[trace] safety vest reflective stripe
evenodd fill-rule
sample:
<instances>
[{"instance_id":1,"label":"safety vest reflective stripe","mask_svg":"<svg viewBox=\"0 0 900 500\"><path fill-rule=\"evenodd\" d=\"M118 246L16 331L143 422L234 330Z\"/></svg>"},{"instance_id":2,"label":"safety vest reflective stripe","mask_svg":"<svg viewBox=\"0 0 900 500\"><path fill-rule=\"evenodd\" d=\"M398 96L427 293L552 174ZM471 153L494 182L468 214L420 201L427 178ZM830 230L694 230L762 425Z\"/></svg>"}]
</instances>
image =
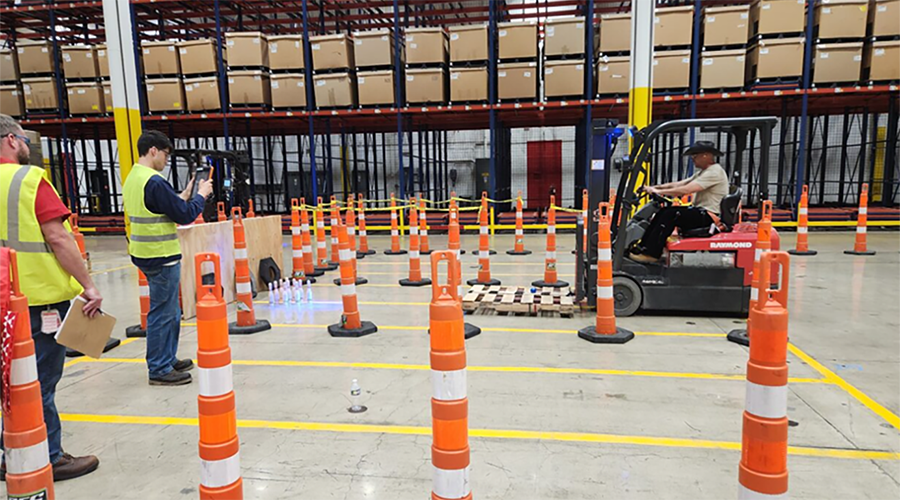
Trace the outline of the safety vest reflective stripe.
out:
<instances>
[{"instance_id":1,"label":"safety vest reflective stripe","mask_svg":"<svg viewBox=\"0 0 900 500\"><path fill-rule=\"evenodd\" d=\"M599 249L598 250L598 259L601 261L611 261L611 249L607 248L601 248Z\"/></svg>"},{"instance_id":2,"label":"safety vest reflective stripe","mask_svg":"<svg viewBox=\"0 0 900 500\"><path fill-rule=\"evenodd\" d=\"M470 494L471 490L470 475L470 466L463 469L447 470L434 467L433 476L433 493L438 496L445 499L460 499L465 497Z\"/></svg>"},{"instance_id":3,"label":"safety vest reflective stripe","mask_svg":"<svg viewBox=\"0 0 900 500\"><path fill-rule=\"evenodd\" d=\"M597 292L597 299L613 299L613 291L612 287L598 287Z\"/></svg>"},{"instance_id":4,"label":"safety vest reflective stripe","mask_svg":"<svg viewBox=\"0 0 900 500\"><path fill-rule=\"evenodd\" d=\"M554 251L547 251L546 254L546 259L549 260L556 260L556 252Z\"/></svg>"},{"instance_id":5,"label":"safety vest reflective stripe","mask_svg":"<svg viewBox=\"0 0 900 500\"><path fill-rule=\"evenodd\" d=\"M342 296L352 296L356 295L355 284L341 284L341 292Z\"/></svg>"},{"instance_id":6,"label":"safety vest reflective stripe","mask_svg":"<svg viewBox=\"0 0 900 500\"><path fill-rule=\"evenodd\" d=\"M218 397L229 393L233 391L233 381L232 366L229 362L227 365L215 368L208 368L198 367L199 391L200 396L211 397Z\"/></svg>"},{"instance_id":7,"label":"safety vest reflective stripe","mask_svg":"<svg viewBox=\"0 0 900 500\"><path fill-rule=\"evenodd\" d=\"M248 259L248 252L246 248L237 248L235 249L234 250L234 258L237 259Z\"/></svg>"},{"instance_id":8,"label":"safety vest reflective stripe","mask_svg":"<svg viewBox=\"0 0 900 500\"><path fill-rule=\"evenodd\" d=\"M155 235L138 235L132 233L131 237L131 241L138 242L143 242L147 243L151 242L176 241L178 240L177 234Z\"/></svg>"},{"instance_id":9,"label":"safety vest reflective stripe","mask_svg":"<svg viewBox=\"0 0 900 500\"><path fill-rule=\"evenodd\" d=\"M234 483L240 479L240 453L236 452L233 456L222 460L209 461L207 460L201 460L201 485L210 488L220 488Z\"/></svg>"},{"instance_id":10,"label":"safety vest reflective stripe","mask_svg":"<svg viewBox=\"0 0 900 500\"><path fill-rule=\"evenodd\" d=\"M52 249L45 242L23 242L4 239L0 239L0 245L18 251L16 252L33 253L52 253Z\"/></svg>"},{"instance_id":11,"label":"safety vest reflective stripe","mask_svg":"<svg viewBox=\"0 0 900 500\"><path fill-rule=\"evenodd\" d=\"M433 395L434 399L442 401L453 401L460 400L467 397L467 370L464 368L459 370L446 371L432 370L432 379Z\"/></svg>"},{"instance_id":12,"label":"safety vest reflective stripe","mask_svg":"<svg viewBox=\"0 0 900 500\"><path fill-rule=\"evenodd\" d=\"M20 216L19 211L21 191L25 179L29 173L31 167L25 166L21 166L14 174L12 178L8 193L8 201L6 209L7 213L7 239L0 239L0 245L16 250L17 252L40 253L52 253L52 249L44 242L26 242L20 241L20 231L19 222Z\"/></svg>"},{"instance_id":13,"label":"safety vest reflective stripe","mask_svg":"<svg viewBox=\"0 0 900 500\"><path fill-rule=\"evenodd\" d=\"M746 404L745 408L748 413L759 417L775 419L787 416L787 386L770 386L762 385L747 381L746 392Z\"/></svg>"},{"instance_id":14,"label":"safety vest reflective stripe","mask_svg":"<svg viewBox=\"0 0 900 500\"><path fill-rule=\"evenodd\" d=\"M5 457L7 472L9 474L28 474L39 470L49 465L49 447L46 439L39 443L29 446L18 448L14 448L7 445L5 452Z\"/></svg>"},{"instance_id":15,"label":"safety vest reflective stripe","mask_svg":"<svg viewBox=\"0 0 900 500\"><path fill-rule=\"evenodd\" d=\"M140 216L129 216L129 219L132 224L154 224L172 222L170 218L166 216L138 217Z\"/></svg>"},{"instance_id":16,"label":"safety vest reflective stripe","mask_svg":"<svg viewBox=\"0 0 900 500\"><path fill-rule=\"evenodd\" d=\"M248 282L240 283L242 282L236 282L236 288L237 294L243 295L244 294L251 294L252 292L251 284Z\"/></svg>"},{"instance_id":17,"label":"safety vest reflective stripe","mask_svg":"<svg viewBox=\"0 0 900 500\"><path fill-rule=\"evenodd\" d=\"M776 494L766 494L753 491L739 484L738 499L741 500L788 500L788 493Z\"/></svg>"}]
</instances>

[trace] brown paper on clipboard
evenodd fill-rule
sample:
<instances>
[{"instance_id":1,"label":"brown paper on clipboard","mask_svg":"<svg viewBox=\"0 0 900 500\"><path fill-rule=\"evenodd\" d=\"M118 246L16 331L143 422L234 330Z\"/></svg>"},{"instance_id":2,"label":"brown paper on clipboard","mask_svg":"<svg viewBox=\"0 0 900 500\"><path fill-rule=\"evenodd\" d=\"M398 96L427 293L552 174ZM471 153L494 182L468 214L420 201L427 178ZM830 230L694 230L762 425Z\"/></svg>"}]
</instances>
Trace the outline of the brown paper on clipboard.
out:
<instances>
[{"instance_id":1,"label":"brown paper on clipboard","mask_svg":"<svg viewBox=\"0 0 900 500\"><path fill-rule=\"evenodd\" d=\"M93 318L88 317L82 312L86 300L79 296L74 299L64 320L59 330L55 336L57 343L94 358L100 358L107 342L110 338L117 320L114 316L101 312Z\"/></svg>"}]
</instances>

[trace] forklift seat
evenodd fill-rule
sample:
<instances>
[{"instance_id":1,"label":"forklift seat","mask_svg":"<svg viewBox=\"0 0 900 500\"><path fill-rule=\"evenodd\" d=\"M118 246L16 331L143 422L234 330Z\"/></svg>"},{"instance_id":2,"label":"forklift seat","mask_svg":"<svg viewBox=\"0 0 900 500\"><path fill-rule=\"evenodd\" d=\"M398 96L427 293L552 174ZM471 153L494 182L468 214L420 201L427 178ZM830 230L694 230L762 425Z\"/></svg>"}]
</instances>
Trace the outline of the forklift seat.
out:
<instances>
[{"instance_id":1,"label":"forklift seat","mask_svg":"<svg viewBox=\"0 0 900 500\"><path fill-rule=\"evenodd\" d=\"M709 228L703 227L685 231L680 231L681 236L688 238L705 237L711 236L717 232L730 232L735 224L740 223L740 216L742 200L742 189L738 186L732 185L730 188L730 193L721 200L720 205L720 221L725 228L720 231L714 223Z\"/></svg>"}]
</instances>

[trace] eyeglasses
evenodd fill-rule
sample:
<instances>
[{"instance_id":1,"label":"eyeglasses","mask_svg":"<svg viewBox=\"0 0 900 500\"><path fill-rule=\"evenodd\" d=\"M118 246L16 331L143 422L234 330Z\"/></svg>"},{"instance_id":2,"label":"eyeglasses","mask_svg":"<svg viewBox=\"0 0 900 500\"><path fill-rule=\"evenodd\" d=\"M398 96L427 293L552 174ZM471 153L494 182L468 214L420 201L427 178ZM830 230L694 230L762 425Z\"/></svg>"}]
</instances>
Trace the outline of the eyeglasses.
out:
<instances>
[{"instance_id":1,"label":"eyeglasses","mask_svg":"<svg viewBox=\"0 0 900 500\"><path fill-rule=\"evenodd\" d=\"M25 143L25 145L29 146L31 145L31 141L28 137L21 135L12 133L8 135L10 135L20 140Z\"/></svg>"}]
</instances>

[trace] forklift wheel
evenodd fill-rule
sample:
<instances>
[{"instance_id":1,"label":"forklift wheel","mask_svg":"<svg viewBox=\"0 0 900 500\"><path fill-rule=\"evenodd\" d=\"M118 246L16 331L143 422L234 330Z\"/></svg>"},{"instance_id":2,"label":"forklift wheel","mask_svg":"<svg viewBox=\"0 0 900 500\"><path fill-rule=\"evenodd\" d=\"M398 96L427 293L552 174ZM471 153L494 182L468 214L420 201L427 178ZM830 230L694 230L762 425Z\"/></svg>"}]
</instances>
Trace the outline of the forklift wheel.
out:
<instances>
[{"instance_id":1,"label":"forklift wheel","mask_svg":"<svg viewBox=\"0 0 900 500\"><path fill-rule=\"evenodd\" d=\"M641 307L643 296L643 292L639 285L633 280L627 277L621 276L615 276L613 279L613 296L615 300L615 313L616 317L625 317L633 315Z\"/></svg>"}]
</instances>

